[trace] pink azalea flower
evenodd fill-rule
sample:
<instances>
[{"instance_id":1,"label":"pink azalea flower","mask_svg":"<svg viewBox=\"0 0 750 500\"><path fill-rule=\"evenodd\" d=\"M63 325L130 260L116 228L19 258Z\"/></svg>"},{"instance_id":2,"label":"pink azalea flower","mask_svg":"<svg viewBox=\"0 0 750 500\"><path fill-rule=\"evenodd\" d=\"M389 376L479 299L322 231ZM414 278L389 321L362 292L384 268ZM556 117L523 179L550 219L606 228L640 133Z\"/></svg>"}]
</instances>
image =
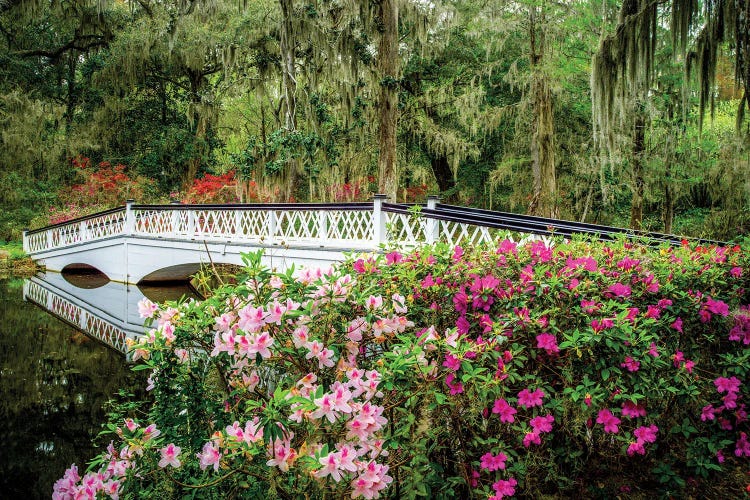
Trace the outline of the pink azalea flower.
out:
<instances>
[{"instance_id":1,"label":"pink azalea flower","mask_svg":"<svg viewBox=\"0 0 750 500\"><path fill-rule=\"evenodd\" d=\"M460 369L461 362L458 358L450 354L447 354L444 361L442 365L452 371L456 371Z\"/></svg>"},{"instance_id":2,"label":"pink azalea flower","mask_svg":"<svg viewBox=\"0 0 750 500\"><path fill-rule=\"evenodd\" d=\"M288 472L290 466L297 457L296 451L292 448L288 442L277 439L273 447L269 450L268 454L271 458L266 463L267 466L276 466L283 472Z\"/></svg>"},{"instance_id":3,"label":"pink azalea flower","mask_svg":"<svg viewBox=\"0 0 750 500\"><path fill-rule=\"evenodd\" d=\"M618 433L619 431L618 426L621 422L621 420L613 415L609 409L603 409L599 411L597 418L596 423L604 425L604 433Z\"/></svg>"},{"instance_id":4,"label":"pink azalea flower","mask_svg":"<svg viewBox=\"0 0 750 500\"><path fill-rule=\"evenodd\" d=\"M392 477L387 475L389 466L379 464L374 461L370 461L366 466L363 472L351 482L352 492L352 499L361 496L367 499L379 498L380 492L388 486L392 481Z\"/></svg>"},{"instance_id":5,"label":"pink azalea flower","mask_svg":"<svg viewBox=\"0 0 750 500\"><path fill-rule=\"evenodd\" d=\"M639 370L640 366L640 362L636 360L629 356L627 356L624 361L620 366L627 369L630 372L635 372Z\"/></svg>"},{"instance_id":6,"label":"pink azalea flower","mask_svg":"<svg viewBox=\"0 0 750 500\"><path fill-rule=\"evenodd\" d=\"M386 256L386 264L389 265L395 264L401 262L403 259L403 255L396 251L392 251L394 252L387 253Z\"/></svg>"},{"instance_id":7,"label":"pink azalea flower","mask_svg":"<svg viewBox=\"0 0 750 500\"><path fill-rule=\"evenodd\" d=\"M552 425L554 421L554 416L550 414L545 416L539 416L535 417L530 420L530 425L534 431L534 432L538 434L543 433L547 433L552 431Z\"/></svg>"},{"instance_id":8,"label":"pink azalea flower","mask_svg":"<svg viewBox=\"0 0 750 500\"><path fill-rule=\"evenodd\" d=\"M315 476L319 478L323 478L329 475L335 482L339 482L342 478L340 469L341 461L341 454L337 452L332 452L327 455L319 458L320 464L324 466L315 472Z\"/></svg>"},{"instance_id":9,"label":"pink azalea flower","mask_svg":"<svg viewBox=\"0 0 750 500\"><path fill-rule=\"evenodd\" d=\"M636 418L646 416L646 410L644 406L639 404L634 403L628 400L623 403L622 408L622 415L632 419L632 418Z\"/></svg>"},{"instance_id":10,"label":"pink azalea flower","mask_svg":"<svg viewBox=\"0 0 750 500\"><path fill-rule=\"evenodd\" d=\"M383 305L383 300L381 295L376 296L370 295L366 301L365 300L365 305L367 309L372 311L374 310L378 310L382 309Z\"/></svg>"},{"instance_id":11,"label":"pink azalea flower","mask_svg":"<svg viewBox=\"0 0 750 500\"><path fill-rule=\"evenodd\" d=\"M499 500L506 496L513 496L515 493L515 486L517 485L517 481L513 478L509 478L508 480L500 480L494 483L493 484L493 489L496 493L495 497Z\"/></svg>"},{"instance_id":12,"label":"pink azalea flower","mask_svg":"<svg viewBox=\"0 0 750 500\"><path fill-rule=\"evenodd\" d=\"M254 307L251 303L239 310L239 320L238 324L239 328L249 333L257 332L266 324L264 319L266 315L262 307Z\"/></svg>"},{"instance_id":13,"label":"pink azalea flower","mask_svg":"<svg viewBox=\"0 0 750 500\"><path fill-rule=\"evenodd\" d=\"M545 349L546 353L549 354L558 353L559 349L555 335L547 333L543 333L536 336L537 344L537 348Z\"/></svg>"},{"instance_id":14,"label":"pink azalea flower","mask_svg":"<svg viewBox=\"0 0 750 500\"><path fill-rule=\"evenodd\" d=\"M729 313L728 305L724 302L720 300L715 300L711 298L708 298L704 306L708 311L714 314L718 314L722 316L727 316Z\"/></svg>"},{"instance_id":15,"label":"pink azalea flower","mask_svg":"<svg viewBox=\"0 0 750 500\"><path fill-rule=\"evenodd\" d=\"M498 470L505 470L507 457L503 452L494 455L489 452L480 457L480 467L491 472Z\"/></svg>"},{"instance_id":16,"label":"pink azalea flower","mask_svg":"<svg viewBox=\"0 0 750 500\"><path fill-rule=\"evenodd\" d=\"M694 361L690 360L687 360L683 363L683 367L688 373L692 373L694 366Z\"/></svg>"},{"instance_id":17,"label":"pink azalea flower","mask_svg":"<svg viewBox=\"0 0 750 500\"><path fill-rule=\"evenodd\" d=\"M659 357L659 353L656 344L652 342L649 347L649 349L647 352L647 353L656 358L657 357Z\"/></svg>"},{"instance_id":18,"label":"pink azalea flower","mask_svg":"<svg viewBox=\"0 0 750 500\"><path fill-rule=\"evenodd\" d=\"M635 454L645 455L645 451L644 442L640 440L635 441L637 442L631 442L627 450L627 455L632 456Z\"/></svg>"},{"instance_id":19,"label":"pink azalea flower","mask_svg":"<svg viewBox=\"0 0 750 500\"><path fill-rule=\"evenodd\" d=\"M746 456L744 457L750 457L750 443L747 438L746 432L740 432L740 437L736 443L735 454L738 457Z\"/></svg>"},{"instance_id":20,"label":"pink azalea flower","mask_svg":"<svg viewBox=\"0 0 750 500\"><path fill-rule=\"evenodd\" d=\"M615 297L619 297L626 298L630 296L632 292L630 286L620 283L615 283L607 288L608 293Z\"/></svg>"},{"instance_id":21,"label":"pink azalea flower","mask_svg":"<svg viewBox=\"0 0 750 500\"><path fill-rule=\"evenodd\" d=\"M175 468L179 468L182 465L178 457L181 451L181 448L173 443L169 443L167 446L160 449L161 459L158 464L159 467L163 468L170 465Z\"/></svg>"},{"instance_id":22,"label":"pink azalea flower","mask_svg":"<svg viewBox=\"0 0 750 500\"><path fill-rule=\"evenodd\" d=\"M519 392L518 397L518 405L524 407L525 409L536 406L542 406L542 399L544 398L545 394L541 389L537 389L532 392L531 393L528 389L524 389Z\"/></svg>"},{"instance_id":23,"label":"pink azalea flower","mask_svg":"<svg viewBox=\"0 0 750 500\"><path fill-rule=\"evenodd\" d=\"M637 439L644 442L648 443L652 443L656 441L656 435L658 431L658 427L655 425L651 425L647 427L643 426L639 427L634 430L634 434Z\"/></svg>"},{"instance_id":24,"label":"pink azalea flower","mask_svg":"<svg viewBox=\"0 0 750 500\"><path fill-rule=\"evenodd\" d=\"M505 399L497 399L494 403L492 410L493 413L500 415L500 421L504 423L511 423L515 421L515 417L514 416L517 412L517 410L508 404Z\"/></svg>"},{"instance_id":25,"label":"pink azalea flower","mask_svg":"<svg viewBox=\"0 0 750 500\"><path fill-rule=\"evenodd\" d=\"M159 310L159 306L145 297L138 302L138 311L141 318L148 318L152 317Z\"/></svg>"},{"instance_id":26,"label":"pink azalea flower","mask_svg":"<svg viewBox=\"0 0 750 500\"><path fill-rule=\"evenodd\" d=\"M463 250L461 246L456 246L453 253L452 257L454 261L459 261L463 255Z\"/></svg>"},{"instance_id":27,"label":"pink azalea flower","mask_svg":"<svg viewBox=\"0 0 750 500\"><path fill-rule=\"evenodd\" d=\"M456 378L454 373L449 373L446 377L445 381L450 390L450 395L455 395L464 392L464 388L462 383L460 381L455 383L453 382Z\"/></svg>"},{"instance_id":28,"label":"pink azalea flower","mask_svg":"<svg viewBox=\"0 0 750 500\"><path fill-rule=\"evenodd\" d=\"M588 300L582 299L580 305L584 312L588 314L592 314L598 310L600 306L596 301L592 300Z\"/></svg>"},{"instance_id":29,"label":"pink azalea flower","mask_svg":"<svg viewBox=\"0 0 750 500\"><path fill-rule=\"evenodd\" d=\"M683 333L683 323L682 319L678 317L670 326L672 328L676 330L681 333Z\"/></svg>"},{"instance_id":30,"label":"pink azalea flower","mask_svg":"<svg viewBox=\"0 0 750 500\"><path fill-rule=\"evenodd\" d=\"M532 444L540 445L541 443L540 435L536 432L529 432L524 435L523 442L524 447L528 448Z\"/></svg>"},{"instance_id":31,"label":"pink azalea flower","mask_svg":"<svg viewBox=\"0 0 750 500\"><path fill-rule=\"evenodd\" d=\"M684 354L683 352L678 350L675 353L672 357L673 361L673 364L675 367L679 367L680 363L684 361Z\"/></svg>"},{"instance_id":32,"label":"pink azalea flower","mask_svg":"<svg viewBox=\"0 0 750 500\"><path fill-rule=\"evenodd\" d=\"M314 401L317 408L312 412L311 417L315 419L318 419L325 416L331 423L334 423L338 415L335 408L335 401L331 394L327 393L320 398L315 399Z\"/></svg>"},{"instance_id":33,"label":"pink azalea flower","mask_svg":"<svg viewBox=\"0 0 750 500\"><path fill-rule=\"evenodd\" d=\"M202 452L195 454L199 460L199 465L202 471L209 467L213 465L214 471L218 471L220 459L220 453L216 446L213 442L206 442L203 447Z\"/></svg>"},{"instance_id":34,"label":"pink azalea flower","mask_svg":"<svg viewBox=\"0 0 750 500\"><path fill-rule=\"evenodd\" d=\"M719 393L728 392L738 392L741 384L740 380L733 376L732 378L719 377L713 381Z\"/></svg>"},{"instance_id":35,"label":"pink azalea flower","mask_svg":"<svg viewBox=\"0 0 750 500\"><path fill-rule=\"evenodd\" d=\"M703 407L701 413L701 421L711 421L715 419L715 413L716 409L711 405L710 404Z\"/></svg>"},{"instance_id":36,"label":"pink azalea flower","mask_svg":"<svg viewBox=\"0 0 750 500\"><path fill-rule=\"evenodd\" d=\"M730 275L735 278L739 278L742 276L743 270L741 267L733 267L730 271Z\"/></svg>"},{"instance_id":37,"label":"pink azalea flower","mask_svg":"<svg viewBox=\"0 0 750 500\"><path fill-rule=\"evenodd\" d=\"M647 306L647 311L644 316L647 318L652 318L657 319L660 317L661 313L661 308L657 306L651 305Z\"/></svg>"}]
</instances>

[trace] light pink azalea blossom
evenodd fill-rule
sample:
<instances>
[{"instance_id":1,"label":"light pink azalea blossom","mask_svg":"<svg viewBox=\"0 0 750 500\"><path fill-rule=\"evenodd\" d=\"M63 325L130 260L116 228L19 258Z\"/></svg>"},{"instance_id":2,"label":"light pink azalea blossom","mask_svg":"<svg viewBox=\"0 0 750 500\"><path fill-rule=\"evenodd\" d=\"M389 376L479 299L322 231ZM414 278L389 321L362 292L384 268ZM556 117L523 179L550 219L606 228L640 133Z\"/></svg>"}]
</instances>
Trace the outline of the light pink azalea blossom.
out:
<instances>
[{"instance_id":1,"label":"light pink azalea blossom","mask_svg":"<svg viewBox=\"0 0 750 500\"><path fill-rule=\"evenodd\" d=\"M181 448L173 443L169 443L167 446L160 449L161 459L158 463L159 468L164 468L168 466L171 466L175 468L179 468L182 465L178 457L181 451Z\"/></svg>"}]
</instances>

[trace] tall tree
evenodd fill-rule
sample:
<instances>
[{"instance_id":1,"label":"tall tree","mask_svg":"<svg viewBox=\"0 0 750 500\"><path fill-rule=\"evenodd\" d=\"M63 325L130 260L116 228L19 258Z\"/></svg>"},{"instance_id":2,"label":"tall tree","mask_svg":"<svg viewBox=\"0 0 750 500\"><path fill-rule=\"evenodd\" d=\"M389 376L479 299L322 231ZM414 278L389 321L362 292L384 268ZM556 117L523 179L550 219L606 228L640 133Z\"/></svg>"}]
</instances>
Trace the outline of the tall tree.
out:
<instances>
[{"instance_id":1,"label":"tall tree","mask_svg":"<svg viewBox=\"0 0 750 500\"><path fill-rule=\"evenodd\" d=\"M615 33L602 39L592 64L592 103L595 140L607 151L610 159L622 150L625 142L630 144L629 162L633 165L632 186L631 227L640 228L643 216L643 187L641 169L644 119L642 113L643 101L654 78L654 63L661 26L660 21L662 16L668 17L673 43L684 60L688 73L697 73L699 96L699 128L702 124L707 107L714 113L715 94L714 89L718 52L726 43L734 55L736 83L744 88L743 96L739 103L737 123L740 128L746 110L750 108L748 93L750 86L750 3L746 0L674 0L670 1L640 0L623 0ZM630 139L623 142L616 132L624 127L631 129Z\"/></svg>"},{"instance_id":2,"label":"tall tree","mask_svg":"<svg viewBox=\"0 0 750 500\"><path fill-rule=\"evenodd\" d=\"M378 0L378 22L382 25L378 47L377 63L380 82L378 105L379 109L379 133L378 186L379 192L386 194L393 200L397 200L398 182L396 146L398 111L399 61L398 46L399 42L398 29L398 0Z\"/></svg>"},{"instance_id":3,"label":"tall tree","mask_svg":"<svg viewBox=\"0 0 750 500\"><path fill-rule=\"evenodd\" d=\"M531 68L532 127L531 146L531 154L533 181L533 193L528 213L550 217L558 217L555 155L554 128L552 98L548 74L544 66L547 49L547 1L533 3L528 6L529 59Z\"/></svg>"}]
</instances>

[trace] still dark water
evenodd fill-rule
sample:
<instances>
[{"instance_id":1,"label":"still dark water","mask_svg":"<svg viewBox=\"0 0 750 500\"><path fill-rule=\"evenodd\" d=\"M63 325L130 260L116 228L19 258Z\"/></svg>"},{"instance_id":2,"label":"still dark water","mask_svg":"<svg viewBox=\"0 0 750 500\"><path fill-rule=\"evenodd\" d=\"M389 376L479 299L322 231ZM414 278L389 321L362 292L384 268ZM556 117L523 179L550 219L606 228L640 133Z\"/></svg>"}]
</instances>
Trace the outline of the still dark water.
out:
<instances>
[{"instance_id":1,"label":"still dark water","mask_svg":"<svg viewBox=\"0 0 750 500\"><path fill-rule=\"evenodd\" d=\"M0 499L23 499L50 498L53 484L73 462L79 465L79 471L86 470L87 462L105 447L107 443L92 444L92 439L98 434L105 419L105 403L123 389L132 393L144 395L146 372L133 372L123 354L69 326L76 321L64 322L23 298L24 279L0 279ZM82 296L99 297L118 289L94 283L90 291L85 284L71 288ZM133 311L127 311L127 299L117 301L117 309L125 309L124 316L134 316ZM61 299L55 296L56 304L62 304L70 310L72 301L81 299ZM127 290L132 303L141 296ZM90 322L95 317L90 313L79 313ZM163 295L179 296L180 290Z\"/></svg>"}]
</instances>

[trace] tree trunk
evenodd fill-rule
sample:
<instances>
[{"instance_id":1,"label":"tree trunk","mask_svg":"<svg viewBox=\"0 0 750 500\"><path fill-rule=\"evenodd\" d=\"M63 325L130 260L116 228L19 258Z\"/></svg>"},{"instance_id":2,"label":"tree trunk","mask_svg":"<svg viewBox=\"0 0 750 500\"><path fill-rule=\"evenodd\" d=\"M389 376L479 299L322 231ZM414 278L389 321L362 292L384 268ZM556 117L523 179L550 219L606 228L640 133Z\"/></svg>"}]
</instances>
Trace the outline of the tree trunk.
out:
<instances>
[{"instance_id":1,"label":"tree trunk","mask_svg":"<svg viewBox=\"0 0 750 500\"><path fill-rule=\"evenodd\" d=\"M671 181L672 183L671 174L671 163L667 162L665 169L665 195L663 219L664 227L664 231L667 235L672 233L672 225L674 217L674 196Z\"/></svg>"},{"instance_id":2,"label":"tree trunk","mask_svg":"<svg viewBox=\"0 0 750 500\"><path fill-rule=\"evenodd\" d=\"M387 195L393 201L397 200L398 179L396 164L396 141L398 108L398 74L399 70L398 47L398 13L397 0L382 0L379 4L379 17L382 23L382 31L379 42L378 53L378 72L380 79L379 114L379 150L378 167L379 173L378 186L379 192Z\"/></svg>"},{"instance_id":3,"label":"tree trunk","mask_svg":"<svg viewBox=\"0 0 750 500\"><path fill-rule=\"evenodd\" d=\"M204 146L207 128L206 127L206 117L202 116L200 107L201 101L201 94L204 78L202 74L198 71L193 72L189 72L191 91L190 99L193 110L193 120L195 124L194 140L195 144L195 152L192 159L188 160L187 168L183 177L183 190L187 191L189 189L196 177L204 155Z\"/></svg>"},{"instance_id":4,"label":"tree trunk","mask_svg":"<svg viewBox=\"0 0 750 500\"><path fill-rule=\"evenodd\" d=\"M643 205L644 183L643 165L645 148L645 115L641 105L637 105L634 118L633 145L631 162L632 166L632 193L631 210L630 227L637 230L642 229L643 213Z\"/></svg>"},{"instance_id":5,"label":"tree trunk","mask_svg":"<svg viewBox=\"0 0 750 500\"><path fill-rule=\"evenodd\" d=\"M280 33L280 43L282 78L282 91L284 98L284 127L286 135L296 132L296 87L295 50L293 36L293 0L279 0L282 13L282 23ZM286 167L286 174L285 201L291 200L295 192L299 174L299 158L290 158Z\"/></svg>"},{"instance_id":6,"label":"tree trunk","mask_svg":"<svg viewBox=\"0 0 750 500\"><path fill-rule=\"evenodd\" d=\"M453 189L455 186L455 180L447 156L441 155L439 156L430 156L431 167L440 191L445 201L449 201L454 196Z\"/></svg>"},{"instance_id":7,"label":"tree trunk","mask_svg":"<svg viewBox=\"0 0 750 500\"><path fill-rule=\"evenodd\" d=\"M532 96L532 121L531 153L533 180L533 189L532 198L529 209L530 214L553 218L558 216L556 184L554 131L554 122L552 108L552 96L547 74L542 66L543 59L546 48L543 6L542 7L541 29L537 39L536 7L531 7L530 14L530 57L532 72L531 92Z\"/></svg>"}]
</instances>

